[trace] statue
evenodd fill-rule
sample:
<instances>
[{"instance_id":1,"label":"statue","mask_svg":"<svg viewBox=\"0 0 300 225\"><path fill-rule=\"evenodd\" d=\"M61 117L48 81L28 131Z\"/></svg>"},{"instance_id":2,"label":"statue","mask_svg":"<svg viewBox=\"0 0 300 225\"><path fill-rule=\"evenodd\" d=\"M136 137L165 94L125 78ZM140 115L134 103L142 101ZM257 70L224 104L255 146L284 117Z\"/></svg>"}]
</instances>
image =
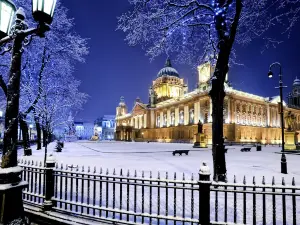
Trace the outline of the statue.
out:
<instances>
[{"instance_id":1,"label":"statue","mask_svg":"<svg viewBox=\"0 0 300 225\"><path fill-rule=\"evenodd\" d=\"M288 125L287 131L293 131L293 126L296 118L295 117L292 113L290 110L285 118L287 122L287 127Z\"/></svg>"},{"instance_id":2,"label":"statue","mask_svg":"<svg viewBox=\"0 0 300 225\"><path fill-rule=\"evenodd\" d=\"M198 126L198 133L201 133L202 135L203 131L203 125L201 121L199 119Z\"/></svg>"}]
</instances>

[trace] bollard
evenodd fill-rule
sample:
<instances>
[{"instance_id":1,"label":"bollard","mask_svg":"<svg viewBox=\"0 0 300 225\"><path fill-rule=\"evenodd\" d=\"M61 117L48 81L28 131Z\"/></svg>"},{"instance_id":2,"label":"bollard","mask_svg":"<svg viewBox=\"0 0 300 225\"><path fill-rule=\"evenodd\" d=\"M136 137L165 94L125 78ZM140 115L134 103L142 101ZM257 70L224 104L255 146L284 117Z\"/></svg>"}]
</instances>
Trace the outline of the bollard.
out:
<instances>
[{"instance_id":1,"label":"bollard","mask_svg":"<svg viewBox=\"0 0 300 225\"><path fill-rule=\"evenodd\" d=\"M52 209L53 205L52 197L54 197L54 173L53 171L55 167L55 163L56 163L55 157L50 154L47 158L46 163L45 173L46 175L45 194L45 200L43 205L43 209L44 211L48 211Z\"/></svg>"},{"instance_id":2,"label":"bollard","mask_svg":"<svg viewBox=\"0 0 300 225\"><path fill-rule=\"evenodd\" d=\"M287 174L287 163L285 154L283 152L281 159L281 173L286 174Z\"/></svg>"},{"instance_id":3,"label":"bollard","mask_svg":"<svg viewBox=\"0 0 300 225\"><path fill-rule=\"evenodd\" d=\"M203 164L200 168L199 175L199 218L200 216L199 221L201 225L209 225L210 223L210 187L212 182L210 180L210 170L206 163L204 161Z\"/></svg>"}]
</instances>

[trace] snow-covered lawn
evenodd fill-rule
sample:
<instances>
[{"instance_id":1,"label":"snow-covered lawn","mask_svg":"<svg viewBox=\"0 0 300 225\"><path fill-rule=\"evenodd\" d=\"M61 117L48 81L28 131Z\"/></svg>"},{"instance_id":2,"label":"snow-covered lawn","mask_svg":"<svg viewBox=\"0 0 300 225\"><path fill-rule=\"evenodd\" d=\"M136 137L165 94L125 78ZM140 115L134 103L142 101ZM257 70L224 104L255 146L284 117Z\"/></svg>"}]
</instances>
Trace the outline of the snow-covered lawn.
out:
<instances>
[{"instance_id":1,"label":"snow-covered lawn","mask_svg":"<svg viewBox=\"0 0 300 225\"><path fill-rule=\"evenodd\" d=\"M92 168L96 166L98 172L101 166L105 172L107 168L111 174L114 168L118 174L122 168L124 173L130 170L130 174L133 174L135 169L139 175L144 170L146 178L152 170L153 177L157 176L158 170L163 178L168 171L169 177L173 177L175 171L177 174L177 180L181 178L183 172L188 179L193 173L196 180L198 177L198 171L203 161L207 162L212 171L213 166L211 149L194 149L191 144L161 143L143 143L115 142L111 142L85 142L65 143L65 147L61 153L54 153L55 143L51 143L48 147L48 153L54 155L58 164L69 165L79 166L81 171L83 165L86 172L88 165ZM300 159L300 155L294 155L286 154L288 169L288 175L280 174L281 164L281 155L275 153L281 151L280 147L262 146L262 152L257 152L255 147L252 147L251 152L240 152L241 146L230 146L226 155L226 160L228 175L228 181L232 183L234 174L237 178L237 182L242 182L245 175L247 183L252 182L254 175L256 178L256 184L260 183L265 175L266 183L270 183L274 175L276 184L280 184L283 176L287 184L291 184L292 178L295 177L296 183L300 182L300 169L299 165ZM44 157L44 150L37 152L33 146L33 155L28 157L23 157L20 149L19 159L39 161L43 161ZM186 149L191 150L188 156L172 156L171 152L176 149Z\"/></svg>"},{"instance_id":2,"label":"snow-covered lawn","mask_svg":"<svg viewBox=\"0 0 300 225\"><path fill-rule=\"evenodd\" d=\"M66 143L61 153L54 153L55 143L51 143L48 147L48 153L54 155L59 166L63 168L61 172L58 168L55 199L59 201L60 199L75 203L79 202L111 208L114 201L116 209L125 209L128 195L129 210L133 211L135 202L137 209L140 213L143 206L145 209L144 213L149 213L149 207L154 214L173 216L175 208L179 218L199 218L199 191L195 190L192 194L191 189L185 191L183 197L183 190L177 189L176 194L172 188L172 181L176 172L176 180L182 180L183 172L186 180L191 180L192 174L196 182L198 178L198 171L203 161L207 162L212 171L212 157L211 149L193 149L191 144L143 143L103 142L77 142L75 143ZM276 184L281 185L284 176L286 185L290 186L294 176L297 184L300 179L299 161L300 155L286 155L288 164L288 175L280 174L281 154L275 154L281 151L280 147L262 147L262 152L257 152L253 146L251 152L240 152L241 146L230 146L226 158L229 182L232 183L235 174L237 178L237 183L242 183L245 175L248 184L252 184L254 175L257 186L262 183L262 177L265 176L265 182L270 184L274 175ZM253 205L254 194L248 193L244 200L242 189L238 188L241 192L237 194L237 221L242 224L244 201L247 214L247 224L253 224L253 210L255 206L256 224L262 224L262 194L256 194L255 199L257 205ZM130 178L134 177L135 171L140 178L144 170L145 178L149 178L151 170L153 179L157 178L160 171L160 184L168 186L168 189L164 186L159 189L155 186L151 187L146 185L142 191L142 186L133 183L129 186L111 183L106 181L107 168L110 176L114 174L119 175L122 168L122 181L127 181L127 171L130 170ZM217 192L211 191L211 221L217 220L216 211L217 208L219 221L224 221L224 193L220 187L217 198ZM44 160L44 150L38 151L33 147L33 155L25 158L19 150L19 159L36 163ZM272 195L268 194L266 198L266 224L273 224L272 214L274 209ZM278 195L275 200L276 220L278 224L282 223L282 196ZM58 202L57 208L79 213L92 213L83 207L78 206L78 210L68 204ZM90 166L90 176L79 173L77 182L77 174L71 185L70 167L65 171L67 165L79 166L79 172L83 171L87 173ZM227 201L228 205L228 221L233 222L234 199L233 193L228 193ZM287 224L292 224L292 196L286 196ZM172 151L177 149L185 149L190 150L189 156L172 156ZM100 167L103 172L103 178L99 179ZM93 174L95 165L97 172L97 179ZM296 197L296 206L300 205L299 197ZM300 214L300 208L296 207L296 215ZM104 216L101 212L97 209L95 214ZM146 215L145 223L149 225L149 219ZM152 224L168 224L168 222L158 222ZM122 218L121 214L117 213L116 218ZM137 197L136 201L134 195L136 187ZM108 217L112 218L112 213L108 213ZM34 187L38 184L32 180ZM62 177L68 173L67 179ZM93 182L87 182L91 177ZM275 191L281 193L281 188ZM216 198L219 202L216 207ZM158 214L158 205L161 207ZM168 185L164 179L168 179ZM137 220L141 222L141 216ZM32 179L27 176L28 181ZM152 207L149 205L152 200Z\"/></svg>"}]
</instances>

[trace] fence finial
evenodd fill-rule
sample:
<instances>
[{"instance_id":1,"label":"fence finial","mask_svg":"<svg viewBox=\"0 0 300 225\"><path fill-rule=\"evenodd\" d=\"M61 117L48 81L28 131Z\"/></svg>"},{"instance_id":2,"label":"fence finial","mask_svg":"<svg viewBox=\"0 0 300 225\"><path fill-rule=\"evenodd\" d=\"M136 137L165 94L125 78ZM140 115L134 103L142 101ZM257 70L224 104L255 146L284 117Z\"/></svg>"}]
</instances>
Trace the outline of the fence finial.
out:
<instances>
[{"instance_id":1,"label":"fence finial","mask_svg":"<svg viewBox=\"0 0 300 225\"><path fill-rule=\"evenodd\" d=\"M292 181L292 185L295 186L295 178L293 176Z\"/></svg>"},{"instance_id":2,"label":"fence finial","mask_svg":"<svg viewBox=\"0 0 300 225\"><path fill-rule=\"evenodd\" d=\"M32 165L34 165L34 161L32 159L31 164Z\"/></svg>"},{"instance_id":3,"label":"fence finial","mask_svg":"<svg viewBox=\"0 0 300 225\"><path fill-rule=\"evenodd\" d=\"M68 170L68 164L66 164L65 169L66 170Z\"/></svg>"},{"instance_id":4,"label":"fence finial","mask_svg":"<svg viewBox=\"0 0 300 225\"><path fill-rule=\"evenodd\" d=\"M183 180L185 180L185 173L183 173L182 181Z\"/></svg>"},{"instance_id":5,"label":"fence finial","mask_svg":"<svg viewBox=\"0 0 300 225\"><path fill-rule=\"evenodd\" d=\"M150 178L152 178L152 171L150 171Z\"/></svg>"},{"instance_id":6,"label":"fence finial","mask_svg":"<svg viewBox=\"0 0 300 225\"><path fill-rule=\"evenodd\" d=\"M21 164L23 164L23 161L25 160L21 159Z\"/></svg>"},{"instance_id":7,"label":"fence finial","mask_svg":"<svg viewBox=\"0 0 300 225\"><path fill-rule=\"evenodd\" d=\"M96 173L96 166L94 166L94 170L93 173Z\"/></svg>"},{"instance_id":8,"label":"fence finial","mask_svg":"<svg viewBox=\"0 0 300 225\"><path fill-rule=\"evenodd\" d=\"M275 185L275 177L273 175L272 181L272 185Z\"/></svg>"},{"instance_id":9,"label":"fence finial","mask_svg":"<svg viewBox=\"0 0 300 225\"><path fill-rule=\"evenodd\" d=\"M210 171L209 167L208 167L206 162L203 162L201 167L200 168L199 174L202 175L210 175Z\"/></svg>"},{"instance_id":10,"label":"fence finial","mask_svg":"<svg viewBox=\"0 0 300 225\"><path fill-rule=\"evenodd\" d=\"M246 183L246 177L244 175L243 182L244 186Z\"/></svg>"},{"instance_id":11,"label":"fence finial","mask_svg":"<svg viewBox=\"0 0 300 225\"><path fill-rule=\"evenodd\" d=\"M234 175L234 183L236 183L236 175Z\"/></svg>"},{"instance_id":12,"label":"fence finial","mask_svg":"<svg viewBox=\"0 0 300 225\"><path fill-rule=\"evenodd\" d=\"M160 179L160 171L158 171L158 177L156 178Z\"/></svg>"},{"instance_id":13,"label":"fence finial","mask_svg":"<svg viewBox=\"0 0 300 225\"><path fill-rule=\"evenodd\" d=\"M176 173L176 172L174 172L174 180L176 180L176 176L177 178Z\"/></svg>"},{"instance_id":14,"label":"fence finial","mask_svg":"<svg viewBox=\"0 0 300 225\"><path fill-rule=\"evenodd\" d=\"M40 160L39 167L42 167L42 162Z\"/></svg>"},{"instance_id":15,"label":"fence finial","mask_svg":"<svg viewBox=\"0 0 300 225\"><path fill-rule=\"evenodd\" d=\"M194 174L192 172L191 177L192 182L194 179Z\"/></svg>"},{"instance_id":16,"label":"fence finial","mask_svg":"<svg viewBox=\"0 0 300 225\"><path fill-rule=\"evenodd\" d=\"M113 171L113 175L116 175L116 172L114 167Z\"/></svg>"},{"instance_id":17,"label":"fence finial","mask_svg":"<svg viewBox=\"0 0 300 225\"><path fill-rule=\"evenodd\" d=\"M82 172L84 172L84 166L82 166Z\"/></svg>"},{"instance_id":18,"label":"fence finial","mask_svg":"<svg viewBox=\"0 0 300 225\"><path fill-rule=\"evenodd\" d=\"M25 158L24 165L28 164L27 163L27 160Z\"/></svg>"},{"instance_id":19,"label":"fence finial","mask_svg":"<svg viewBox=\"0 0 300 225\"><path fill-rule=\"evenodd\" d=\"M166 178L164 179L168 179L168 172L166 172Z\"/></svg>"},{"instance_id":20,"label":"fence finial","mask_svg":"<svg viewBox=\"0 0 300 225\"><path fill-rule=\"evenodd\" d=\"M144 169L142 172L142 178L144 178Z\"/></svg>"},{"instance_id":21,"label":"fence finial","mask_svg":"<svg viewBox=\"0 0 300 225\"><path fill-rule=\"evenodd\" d=\"M63 170L63 164L61 162L61 170Z\"/></svg>"},{"instance_id":22,"label":"fence finial","mask_svg":"<svg viewBox=\"0 0 300 225\"><path fill-rule=\"evenodd\" d=\"M128 178L130 176L130 172L128 168L127 175Z\"/></svg>"},{"instance_id":23,"label":"fence finial","mask_svg":"<svg viewBox=\"0 0 300 225\"><path fill-rule=\"evenodd\" d=\"M90 173L90 166L88 166L88 168L87 172Z\"/></svg>"},{"instance_id":24,"label":"fence finial","mask_svg":"<svg viewBox=\"0 0 300 225\"><path fill-rule=\"evenodd\" d=\"M38 161L36 161L35 164L36 168L38 165Z\"/></svg>"},{"instance_id":25,"label":"fence finial","mask_svg":"<svg viewBox=\"0 0 300 225\"><path fill-rule=\"evenodd\" d=\"M120 172L120 176L123 176L123 171L121 167Z\"/></svg>"},{"instance_id":26,"label":"fence finial","mask_svg":"<svg viewBox=\"0 0 300 225\"><path fill-rule=\"evenodd\" d=\"M282 183L283 187L285 185L285 181L283 176L282 178Z\"/></svg>"},{"instance_id":27,"label":"fence finial","mask_svg":"<svg viewBox=\"0 0 300 225\"><path fill-rule=\"evenodd\" d=\"M137 177L137 171L135 169L134 176L135 177Z\"/></svg>"},{"instance_id":28,"label":"fence finial","mask_svg":"<svg viewBox=\"0 0 300 225\"><path fill-rule=\"evenodd\" d=\"M79 171L79 166L77 164L76 171Z\"/></svg>"},{"instance_id":29,"label":"fence finial","mask_svg":"<svg viewBox=\"0 0 300 225\"><path fill-rule=\"evenodd\" d=\"M70 168L72 172L74 167L72 163Z\"/></svg>"},{"instance_id":30,"label":"fence finial","mask_svg":"<svg viewBox=\"0 0 300 225\"><path fill-rule=\"evenodd\" d=\"M100 174L104 173L103 172L102 167L100 167Z\"/></svg>"},{"instance_id":31,"label":"fence finial","mask_svg":"<svg viewBox=\"0 0 300 225\"><path fill-rule=\"evenodd\" d=\"M107 175L109 175L109 169L107 167L106 174Z\"/></svg>"},{"instance_id":32,"label":"fence finial","mask_svg":"<svg viewBox=\"0 0 300 225\"><path fill-rule=\"evenodd\" d=\"M256 184L255 177L254 175L253 177L253 185L255 185Z\"/></svg>"},{"instance_id":33,"label":"fence finial","mask_svg":"<svg viewBox=\"0 0 300 225\"><path fill-rule=\"evenodd\" d=\"M265 177L263 176L262 180L262 184L265 185Z\"/></svg>"}]
</instances>

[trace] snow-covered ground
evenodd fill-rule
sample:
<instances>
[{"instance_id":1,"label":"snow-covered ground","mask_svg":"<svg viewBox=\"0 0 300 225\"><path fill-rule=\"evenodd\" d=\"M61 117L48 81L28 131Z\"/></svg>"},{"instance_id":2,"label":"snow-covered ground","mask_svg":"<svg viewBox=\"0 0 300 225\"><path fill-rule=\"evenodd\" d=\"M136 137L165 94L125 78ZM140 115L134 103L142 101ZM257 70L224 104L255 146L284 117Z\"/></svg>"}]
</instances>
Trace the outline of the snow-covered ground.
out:
<instances>
[{"instance_id":1,"label":"snow-covered ground","mask_svg":"<svg viewBox=\"0 0 300 225\"><path fill-rule=\"evenodd\" d=\"M126 172L130 169L130 174L133 174L135 169L139 175L143 170L145 173L145 177L149 176L151 170L154 178L159 170L163 178L166 171L169 173L169 177L173 177L173 173L177 172L177 179L181 178L184 172L187 178L193 174L196 179L198 178L198 172L202 162L207 162L209 167L213 169L211 149L194 149L191 144L163 143L151 143L113 142L85 142L65 143L65 147L61 153L54 153L55 143L51 143L48 147L48 153L54 155L58 164L79 166L81 169L84 165L85 171L89 165L92 169L95 165L98 171L102 167L105 172L107 168L111 174L114 168L118 174L121 168ZM251 183L255 175L257 184L260 184L264 175L267 183L271 183L273 175L277 184L281 184L282 177L284 177L286 184L291 184L292 178L295 177L296 185L300 183L300 168L299 170L300 155L294 155L286 154L288 169L288 175L280 174L281 164L281 154L275 154L281 151L280 147L263 146L261 152L257 152L255 147L252 147L251 152L240 152L241 146L230 146L226 155L226 160L228 175L228 181L232 183L234 174L237 178L237 182L242 182L245 175L247 183ZM43 161L44 155L44 150L38 151L33 147L33 155L28 157L23 157L21 149L19 152L19 159L39 161ZM191 150L188 156L172 156L172 151L177 149L186 149Z\"/></svg>"},{"instance_id":2,"label":"snow-covered ground","mask_svg":"<svg viewBox=\"0 0 300 225\"><path fill-rule=\"evenodd\" d=\"M63 170L68 165L79 166L79 172L84 167L85 173L89 168L92 174L95 166L99 174L100 166L105 175L108 168L110 176L116 170L117 176L122 168L125 180L129 169L131 178L136 171L140 177L143 170L146 178L150 176L150 170L154 179L159 175L162 183L168 171L168 179L172 180L176 172L176 180L181 180L184 172L186 180L191 179L192 173L195 180L198 179L198 172L202 162L207 162L212 171L212 156L211 149L194 149L191 144L144 143L104 142L77 142L73 143L65 143L65 147L61 153L54 153L55 143L49 144L48 153L54 155L59 166L63 165ZM265 176L265 182L271 184L274 175L276 184L280 185L284 176L286 185L291 185L293 176L298 186L300 181L299 156L287 154L288 175L280 174L281 164L281 154L275 154L280 152L280 147L262 147L262 152L257 152L253 146L251 152L240 152L241 146L230 146L226 155L226 159L228 174L228 181L232 184L234 175L236 175L238 183L242 183L245 175L247 183L251 184L255 175L257 185L262 183L262 177ZM142 204L145 208L145 212L149 213L150 207L153 214L158 213L157 205L161 206L159 215L168 215L172 217L175 207L178 216L183 217L184 211L186 218L191 218L193 208L194 218L199 218L198 199L199 192L195 191L192 196L190 189L185 191L185 199L181 190L176 191L176 198L172 189L168 189L168 196L165 188L152 187L152 193L147 185L144 191L145 200L141 200L141 187L133 185L129 186L122 185L123 189L123 210L125 206L127 190L130 195L129 209L133 212L134 202L134 187L137 187L137 211L141 212ZM106 182L104 177L102 181L96 179L95 182L90 183L86 180L82 183L82 178L78 184L74 183L71 190L71 180L70 175L68 179L57 178L56 192L57 198L74 202L75 195L82 202L91 204L93 200L95 205L100 205L112 208L112 200L116 198L116 206L118 210L120 203L120 185L116 184L115 193L111 183ZM242 224L244 200L247 214L247 224L253 224L253 194L248 193L245 201L240 189L236 200L238 222ZM211 220L216 222L216 208L219 214L219 221L224 221L224 204L225 196L221 189L218 194L218 206L214 206L217 192L211 191ZM22 150L19 151L19 159L36 163L44 160L44 150L38 151L33 147L33 155L28 157L22 156ZM273 224L273 201L271 195L266 195L266 224ZM256 220L255 224L262 225L262 196L256 193ZM282 195L277 195L276 200L276 218L277 224L282 224ZM233 193L228 193L227 201L228 205L228 221L233 222L233 208L234 204ZM287 224L292 224L292 197L286 196ZM172 156L172 150L183 149L191 150L188 156ZM62 203L57 206L73 212L69 205ZM162 221L152 224L173 224L172 218L169 222ZM79 207L77 212L88 213L87 209ZM295 213L300 216L300 210L298 206ZM296 199L297 207L300 203L298 196ZM145 223L149 225L149 218L145 218ZM94 194L89 190L97 190ZM150 198L152 202L152 209L150 206ZM121 218L118 212L116 218ZM110 212L108 217L113 217ZM138 217L139 223L142 218ZM99 187L101 182L103 186ZM168 204L168 210L165 209ZM173 205L176 200L177 204Z\"/></svg>"}]
</instances>

